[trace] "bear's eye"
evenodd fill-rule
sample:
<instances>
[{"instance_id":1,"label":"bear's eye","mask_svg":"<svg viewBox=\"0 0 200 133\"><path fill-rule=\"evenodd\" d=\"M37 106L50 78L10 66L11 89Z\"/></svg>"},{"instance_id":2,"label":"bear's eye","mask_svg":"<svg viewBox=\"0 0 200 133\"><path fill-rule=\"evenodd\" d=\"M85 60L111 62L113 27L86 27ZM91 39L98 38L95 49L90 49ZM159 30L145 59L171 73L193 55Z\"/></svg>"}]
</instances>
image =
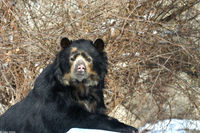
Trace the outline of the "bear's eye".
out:
<instances>
[{"instance_id":1,"label":"bear's eye","mask_svg":"<svg viewBox=\"0 0 200 133\"><path fill-rule=\"evenodd\" d=\"M91 57L87 57L86 59L89 63L90 62L92 61Z\"/></svg>"},{"instance_id":2,"label":"bear's eye","mask_svg":"<svg viewBox=\"0 0 200 133\"><path fill-rule=\"evenodd\" d=\"M75 57L73 56L71 56L70 59L70 61L75 61Z\"/></svg>"}]
</instances>

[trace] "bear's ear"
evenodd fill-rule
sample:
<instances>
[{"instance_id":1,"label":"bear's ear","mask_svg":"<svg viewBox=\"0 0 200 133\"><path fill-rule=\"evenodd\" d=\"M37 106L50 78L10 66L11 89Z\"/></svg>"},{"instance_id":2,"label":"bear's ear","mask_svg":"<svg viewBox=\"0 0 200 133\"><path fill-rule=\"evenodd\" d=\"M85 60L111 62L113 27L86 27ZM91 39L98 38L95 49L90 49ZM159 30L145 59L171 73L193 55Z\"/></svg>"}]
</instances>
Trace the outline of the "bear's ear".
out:
<instances>
[{"instance_id":1,"label":"bear's ear","mask_svg":"<svg viewBox=\"0 0 200 133\"><path fill-rule=\"evenodd\" d=\"M64 49L70 46L71 42L68 38L65 37L61 38L61 40L60 45L62 49Z\"/></svg>"},{"instance_id":2,"label":"bear's ear","mask_svg":"<svg viewBox=\"0 0 200 133\"><path fill-rule=\"evenodd\" d=\"M103 52L104 48L104 41L101 39L97 39L94 43L95 48L100 52Z\"/></svg>"}]
</instances>

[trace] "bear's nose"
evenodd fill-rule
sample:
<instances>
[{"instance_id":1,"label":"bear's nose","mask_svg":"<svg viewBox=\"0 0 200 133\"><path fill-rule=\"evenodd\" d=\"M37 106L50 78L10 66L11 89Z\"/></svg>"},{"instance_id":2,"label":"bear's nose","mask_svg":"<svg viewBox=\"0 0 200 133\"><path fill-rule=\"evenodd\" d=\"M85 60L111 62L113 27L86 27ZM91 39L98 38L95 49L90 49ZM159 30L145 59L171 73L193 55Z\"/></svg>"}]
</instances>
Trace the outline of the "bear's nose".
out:
<instances>
[{"instance_id":1,"label":"bear's nose","mask_svg":"<svg viewBox=\"0 0 200 133\"><path fill-rule=\"evenodd\" d=\"M85 66L83 64L79 64L81 65L78 65L77 70L78 68L78 72L84 72L85 70Z\"/></svg>"}]
</instances>

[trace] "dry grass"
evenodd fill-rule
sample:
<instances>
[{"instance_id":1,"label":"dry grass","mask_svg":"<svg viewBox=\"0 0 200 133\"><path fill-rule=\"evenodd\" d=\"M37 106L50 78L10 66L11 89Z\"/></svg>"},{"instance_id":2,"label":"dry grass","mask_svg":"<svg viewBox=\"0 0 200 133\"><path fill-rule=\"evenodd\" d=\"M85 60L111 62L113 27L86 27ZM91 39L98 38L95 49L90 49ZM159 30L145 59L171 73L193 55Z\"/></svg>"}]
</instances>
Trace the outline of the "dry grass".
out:
<instances>
[{"instance_id":1,"label":"dry grass","mask_svg":"<svg viewBox=\"0 0 200 133\"><path fill-rule=\"evenodd\" d=\"M122 105L136 116L132 123L138 127L142 126L147 122L155 122L156 120L170 118L177 118L200 119L200 113L200 39L200 0L152 0L144 1L140 0L136 1L106 0L100 0L96 1L88 0L85 1L63 0L24 1L18 1L16 5L12 5L13 1L5 0L0 1L0 102L5 109L25 97L33 85L35 79L43 68L52 61L56 53L59 49L58 41L61 36L66 36L72 39L84 38L89 39L103 38L106 43L106 52L108 53L109 65L109 73L106 80L107 81L105 93L106 99L106 103L109 109L108 113L119 104ZM181 112L179 106L174 107L175 112L178 111L181 113L173 113L171 106L179 103L171 102L176 96L177 92L187 100L187 105Z\"/></svg>"}]
</instances>

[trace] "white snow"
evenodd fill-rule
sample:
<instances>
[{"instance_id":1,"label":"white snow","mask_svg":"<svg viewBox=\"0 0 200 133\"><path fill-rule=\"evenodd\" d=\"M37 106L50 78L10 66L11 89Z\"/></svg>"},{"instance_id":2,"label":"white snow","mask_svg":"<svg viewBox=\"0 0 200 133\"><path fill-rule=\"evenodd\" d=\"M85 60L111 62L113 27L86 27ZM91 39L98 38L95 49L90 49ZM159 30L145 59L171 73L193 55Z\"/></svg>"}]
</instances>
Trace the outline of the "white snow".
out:
<instances>
[{"instance_id":1,"label":"white snow","mask_svg":"<svg viewBox=\"0 0 200 133\"><path fill-rule=\"evenodd\" d=\"M140 57L140 53L138 52L136 52L135 55L136 56L138 57L139 55Z\"/></svg>"},{"instance_id":2,"label":"white snow","mask_svg":"<svg viewBox=\"0 0 200 133\"><path fill-rule=\"evenodd\" d=\"M168 120L160 121L155 124L147 124L143 127L139 129L140 132L146 130L151 130L146 133L190 133L187 130L194 130L200 131L200 120L194 120L178 119L170 119L172 120ZM184 129L188 129L186 130Z\"/></svg>"},{"instance_id":3,"label":"white snow","mask_svg":"<svg viewBox=\"0 0 200 133\"><path fill-rule=\"evenodd\" d=\"M153 32L153 34L157 34L158 33L155 29Z\"/></svg>"},{"instance_id":4,"label":"white snow","mask_svg":"<svg viewBox=\"0 0 200 133\"><path fill-rule=\"evenodd\" d=\"M43 69L42 67L39 71L40 74L43 70Z\"/></svg>"},{"instance_id":5,"label":"white snow","mask_svg":"<svg viewBox=\"0 0 200 133\"><path fill-rule=\"evenodd\" d=\"M34 67L38 67L40 64L40 62L36 62L34 66Z\"/></svg>"}]
</instances>

